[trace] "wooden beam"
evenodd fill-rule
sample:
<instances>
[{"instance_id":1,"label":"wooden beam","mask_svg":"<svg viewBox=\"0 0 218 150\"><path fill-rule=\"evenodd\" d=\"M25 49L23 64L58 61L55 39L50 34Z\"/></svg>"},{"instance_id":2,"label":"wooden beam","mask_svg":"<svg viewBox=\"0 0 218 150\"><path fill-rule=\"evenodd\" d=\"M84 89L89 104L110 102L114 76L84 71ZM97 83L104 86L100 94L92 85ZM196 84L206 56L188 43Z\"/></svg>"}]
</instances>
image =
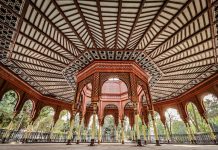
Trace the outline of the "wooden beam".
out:
<instances>
[{"instance_id":1,"label":"wooden beam","mask_svg":"<svg viewBox=\"0 0 218 150\"><path fill-rule=\"evenodd\" d=\"M13 85L19 89L26 93L32 98L36 99L45 103L45 104L49 104L63 106L65 108L69 108L70 111L72 103L50 97L42 95L42 94L37 91L28 84L26 83L21 79L12 73L1 64L0 65L0 77L9 82L9 83Z\"/></svg>"},{"instance_id":2,"label":"wooden beam","mask_svg":"<svg viewBox=\"0 0 218 150\"><path fill-rule=\"evenodd\" d=\"M130 41L132 35L134 31L135 27L138 22L138 20L142 11L143 8L146 0L142 0L139 8L136 16L133 24L131 30L129 34L129 37L127 39L126 44L124 48L124 50L126 50Z\"/></svg>"},{"instance_id":3,"label":"wooden beam","mask_svg":"<svg viewBox=\"0 0 218 150\"><path fill-rule=\"evenodd\" d=\"M96 0L98 10L98 14L101 28L103 41L104 43L104 47L107 48L105 35L103 22L101 8L100 4L100 0Z\"/></svg>"},{"instance_id":4,"label":"wooden beam","mask_svg":"<svg viewBox=\"0 0 218 150\"><path fill-rule=\"evenodd\" d=\"M49 19L38 7L36 7L34 3L30 0L29 0L31 5L44 19L49 22L50 26L51 24L53 28L54 27L56 30L57 31L63 36L66 41L72 45L72 47L73 47L80 53L82 53L80 49L78 49L78 48L70 39L69 41L69 37L68 39L65 34L63 34L61 30L50 20ZM71 53L70 51L71 55L74 55L75 56L72 52Z\"/></svg>"},{"instance_id":5,"label":"wooden beam","mask_svg":"<svg viewBox=\"0 0 218 150\"><path fill-rule=\"evenodd\" d=\"M90 37L93 43L95 49L96 48L97 48L96 42L95 41L89 28L84 16L79 5L78 1L77 0L73 0L76 7L78 11L83 22Z\"/></svg>"},{"instance_id":6,"label":"wooden beam","mask_svg":"<svg viewBox=\"0 0 218 150\"><path fill-rule=\"evenodd\" d=\"M165 0L163 4L158 12L152 21L146 29L141 38L136 45L134 49L135 51L136 49L143 39L145 35L146 37L146 35L153 25L159 16L162 12L166 5L168 4L169 0Z\"/></svg>"},{"instance_id":7,"label":"wooden beam","mask_svg":"<svg viewBox=\"0 0 218 150\"><path fill-rule=\"evenodd\" d=\"M64 19L70 28L80 41L84 46L86 50L87 48L87 47L85 43L75 29L72 25L71 23L66 16L60 7L55 0L52 0L53 4L54 4L56 9L60 12L61 15ZM81 53L82 53L80 50L78 51Z\"/></svg>"},{"instance_id":8,"label":"wooden beam","mask_svg":"<svg viewBox=\"0 0 218 150\"><path fill-rule=\"evenodd\" d=\"M208 12L210 27L212 39L212 46L214 50L214 57L216 65L217 63L217 53L216 46L216 42L217 38L216 40L215 35L216 34L214 28L213 20L214 18L214 12L211 11L213 11L212 7L213 9L212 2L211 0L207 0L207 2L206 0L208 8Z\"/></svg>"},{"instance_id":9,"label":"wooden beam","mask_svg":"<svg viewBox=\"0 0 218 150\"><path fill-rule=\"evenodd\" d=\"M27 0L25 0L22 11L21 15L17 24L17 28L12 41L14 42L12 43L11 43L10 47L10 51L8 57L9 61L11 59L12 53L15 46L15 43L18 37L23 21L23 17L24 19L29 3L29 1Z\"/></svg>"},{"instance_id":10,"label":"wooden beam","mask_svg":"<svg viewBox=\"0 0 218 150\"><path fill-rule=\"evenodd\" d=\"M119 32L120 21L121 15L122 1L123 0L119 0L118 3L118 9L117 22L116 32L115 43L115 49L117 49L118 38Z\"/></svg>"},{"instance_id":11,"label":"wooden beam","mask_svg":"<svg viewBox=\"0 0 218 150\"><path fill-rule=\"evenodd\" d=\"M184 25L183 26L183 27L178 30L169 37L162 43L156 47L154 51L148 53L149 57L151 54L152 53L153 53L158 50L159 50L160 46L161 47L166 43L180 32L185 28L187 27L201 16L207 12L208 8L206 8L203 10L197 15ZM164 53L168 51L170 49L166 50L160 53L154 57L154 59ZM187 40L187 38L186 38L183 40L181 41ZM199 32L194 33L196 34Z\"/></svg>"}]
</instances>

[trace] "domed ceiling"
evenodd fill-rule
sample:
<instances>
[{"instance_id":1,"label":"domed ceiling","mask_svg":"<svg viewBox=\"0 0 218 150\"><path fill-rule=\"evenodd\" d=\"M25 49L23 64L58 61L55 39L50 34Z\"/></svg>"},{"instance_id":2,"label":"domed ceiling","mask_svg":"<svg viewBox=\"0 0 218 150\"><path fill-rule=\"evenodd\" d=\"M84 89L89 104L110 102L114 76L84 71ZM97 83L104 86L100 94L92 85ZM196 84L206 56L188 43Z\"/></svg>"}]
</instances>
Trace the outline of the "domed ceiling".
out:
<instances>
[{"instance_id":1,"label":"domed ceiling","mask_svg":"<svg viewBox=\"0 0 218 150\"><path fill-rule=\"evenodd\" d=\"M214 0L22 0L0 0L0 60L1 64L8 68L23 80L38 91L45 95L51 96L64 101L72 101L73 99L76 86L75 81L75 76L77 72L95 60L133 60L150 75L149 85L151 89L152 97L154 101L160 101L175 97L183 93L216 73L218 69L217 64L217 44L216 14L215 8L218 2Z\"/></svg>"}]
</instances>

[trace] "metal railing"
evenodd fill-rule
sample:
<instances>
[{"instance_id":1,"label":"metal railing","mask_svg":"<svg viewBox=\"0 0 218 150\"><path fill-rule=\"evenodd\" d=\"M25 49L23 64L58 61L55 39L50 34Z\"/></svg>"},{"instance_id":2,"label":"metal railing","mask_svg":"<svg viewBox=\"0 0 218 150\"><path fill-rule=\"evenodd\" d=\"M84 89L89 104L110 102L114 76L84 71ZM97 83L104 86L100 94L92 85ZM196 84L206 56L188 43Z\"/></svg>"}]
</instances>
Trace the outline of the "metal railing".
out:
<instances>
[{"instance_id":1,"label":"metal railing","mask_svg":"<svg viewBox=\"0 0 218 150\"><path fill-rule=\"evenodd\" d=\"M39 143L63 143L67 142L67 134L65 133L60 133L40 132L34 132L28 133L28 137L26 138L25 139L27 133L23 131L11 131L4 129L0 129L0 142L2 143L6 143L14 141L17 142ZM174 134L170 136L169 141L167 140L165 135L159 135L159 139L160 143L169 143L167 142L174 144L190 144L189 134ZM196 140L196 144L215 144L211 137L209 133L200 133L194 135ZM112 135L108 134L103 134L101 138L102 142L106 143L110 142L113 143L120 142L120 138L113 134ZM91 140L91 136L92 135L88 134L87 135L81 134L80 142L84 143L85 142L90 142ZM155 137L154 135L151 135L147 136L147 143L155 143ZM76 143L77 137L78 136L74 135L73 136L71 141ZM216 141L218 141L218 132L214 132L214 133L216 137ZM97 142L98 137L96 134L95 141ZM140 140L144 141L144 139L142 135Z\"/></svg>"}]
</instances>

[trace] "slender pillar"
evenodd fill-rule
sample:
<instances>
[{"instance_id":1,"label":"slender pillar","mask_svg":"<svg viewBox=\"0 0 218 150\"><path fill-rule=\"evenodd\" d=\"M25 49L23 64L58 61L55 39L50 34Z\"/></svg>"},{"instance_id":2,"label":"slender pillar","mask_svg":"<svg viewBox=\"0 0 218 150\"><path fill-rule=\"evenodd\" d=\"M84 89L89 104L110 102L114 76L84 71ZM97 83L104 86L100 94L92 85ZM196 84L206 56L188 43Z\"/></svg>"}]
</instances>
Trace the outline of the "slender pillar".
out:
<instances>
[{"instance_id":1,"label":"slender pillar","mask_svg":"<svg viewBox=\"0 0 218 150\"><path fill-rule=\"evenodd\" d=\"M144 139L144 143L146 146L147 142L146 131L146 125L144 124L143 123L142 127Z\"/></svg>"},{"instance_id":2,"label":"slender pillar","mask_svg":"<svg viewBox=\"0 0 218 150\"><path fill-rule=\"evenodd\" d=\"M139 120L139 115L140 114L136 113L135 118L136 131L137 137L137 146L142 146L140 137L139 126L138 122Z\"/></svg>"},{"instance_id":3,"label":"slender pillar","mask_svg":"<svg viewBox=\"0 0 218 150\"><path fill-rule=\"evenodd\" d=\"M135 125L133 125L133 132L132 130L133 134L133 141L136 141L135 129Z\"/></svg>"},{"instance_id":4,"label":"slender pillar","mask_svg":"<svg viewBox=\"0 0 218 150\"><path fill-rule=\"evenodd\" d=\"M89 146L94 146L95 138L95 129L96 123L95 125L96 121L96 116L97 104L95 103L93 103L93 118L92 127L91 138L91 142Z\"/></svg>"},{"instance_id":5,"label":"slender pillar","mask_svg":"<svg viewBox=\"0 0 218 150\"><path fill-rule=\"evenodd\" d=\"M68 133L67 140L67 145L71 145L72 135L73 130L74 126L74 122L75 114L73 114L71 120L70 125L70 129Z\"/></svg>"},{"instance_id":6,"label":"slender pillar","mask_svg":"<svg viewBox=\"0 0 218 150\"><path fill-rule=\"evenodd\" d=\"M83 121L83 117L80 121L78 131L77 141L76 144L79 144L81 140L81 126Z\"/></svg>"},{"instance_id":7,"label":"slender pillar","mask_svg":"<svg viewBox=\"0 0 218 150\"><path fill-rule=\"evenodd\" d=\"M102 129L101 125L99 125L98 134L98 144L102 143L101 142L101 135L102 137L101 133L101 129Z\"/></svg>"},{"instance_id":8,"label":"slender pillar","mask_svg":"<svg viewBox=\"0 0 218 150\"><path fill-rule=\"evenodd\" d=\"M164 129L166 137L167 142L169 145L170 142L169 133L167 129L167 124L165 122L164 127Z\"/></svg>"},{"instance_id":9,"label":"slender pillar","mask_svg":"<svg viewBox=\"0 0 218 150\"><path fill-rule=\"evenodd\" d=\"M121 120L121 141L123 145L124 143L124 120Z\"/></svg>"},{"instance_id":10,"label":"slender pillar","mask_svg":"<svg viewBox=\"0 0 218 150\"><path fill-rule=\"evenodd\" d=\"M160 146L159 137L158 138L158 133L156 125L156 122L154 116L154 112L155 111L151 110L151 114L152 122L154 130L155 137L156 141L156 146Z\"/></svg>"},{"instance_id":11,"label":"slender pillar","mask_svg":"<svg viewBox=\"0 0 218 150\"><path fill-rule=\"evenodd\" d=\"M196 140L193 132L190 126L189 122L186 122L185 124L188 132L187 131L190 141L192 142L190 143L196 144Z\"/></svg>"},{"instance_id":12,"label":"slender pillar","mask_svg":"<svg viewBox=\"0 0 218 150\"><path fill-rule=\"evenodd\" d=\"M204 119L209 131L210 136L213 142L216 144L216 135L215 137L214 132L212 128L211 127L211 126L208 121L206 116L203 116Z\"/></svg>"}]
</instances>

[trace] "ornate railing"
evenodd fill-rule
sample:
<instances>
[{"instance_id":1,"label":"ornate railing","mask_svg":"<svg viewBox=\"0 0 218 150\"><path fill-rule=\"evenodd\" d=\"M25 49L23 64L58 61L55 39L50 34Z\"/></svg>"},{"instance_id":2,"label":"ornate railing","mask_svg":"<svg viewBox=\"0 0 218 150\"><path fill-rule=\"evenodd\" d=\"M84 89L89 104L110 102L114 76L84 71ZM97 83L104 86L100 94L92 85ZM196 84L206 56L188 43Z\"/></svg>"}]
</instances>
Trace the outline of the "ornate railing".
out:
<instances>
[{"instance_id":1,"label":"ornate railing","mask_svg":"<svg viewBox=\"0 0 218 150\"><path fill-rule=\"evenodd\" d=\"M0 142L2 143L6 143L14 141L17 142L39 143L63 143L67 142L67 134L65 133L60 133L40 132L35 132L27 133L23 131L11 131L3 129L0 129ZM161 143L168 143L168 142L172 144L191 144L190 139L188 134L174 134L170 136L169 141L167 139L165 135L159 135L160 144ZM198 133L200 134L195 134L196 144L215 144L213 140L211 138L209 133ZM119 138L114 135L107 134L103 134L102 137L102 142L111 142L113 143L120 142ZM82 133L81 137L81 141L79 142L90 142L91 140L91 135L83 135ZM154 135L151 135L147 136L147 143L155 143L155 139ZM72 142L76 142L78 136L74 135L73 134L72 141ZM218 132L215 132L216 137L216 141L218 141ZM143 136L141 136L141 140L144 141ZM96 143L97 141L97 135L96 137ZM131 142L131 140L128 141Z\"/></svg>"}]
</instances>

